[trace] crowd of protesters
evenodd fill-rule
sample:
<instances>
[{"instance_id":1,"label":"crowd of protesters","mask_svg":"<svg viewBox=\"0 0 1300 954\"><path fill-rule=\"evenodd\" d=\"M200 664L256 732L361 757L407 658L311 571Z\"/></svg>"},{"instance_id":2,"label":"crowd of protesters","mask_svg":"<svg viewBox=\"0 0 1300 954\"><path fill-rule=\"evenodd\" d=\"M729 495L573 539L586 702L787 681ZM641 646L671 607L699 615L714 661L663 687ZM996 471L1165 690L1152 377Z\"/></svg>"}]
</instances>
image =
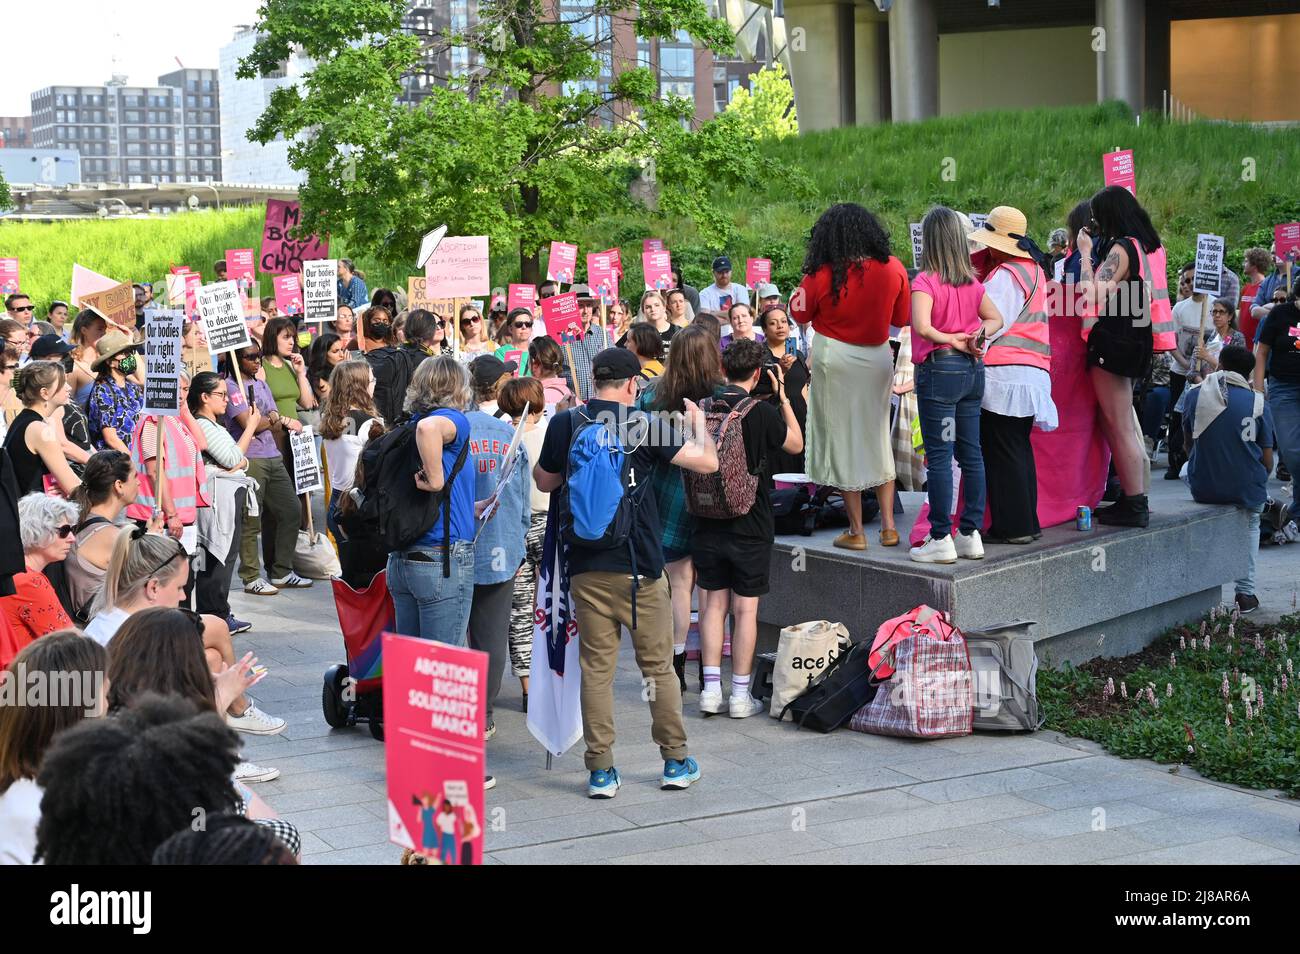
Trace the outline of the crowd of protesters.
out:
<instances>
[{"instance_id":1,"label":"crowd of protesters","mask_svg":"<svg viewBox=\"0 0 1300 954\"><path fill-rule=\"evenodd\" d=\"M702 776L683 721L687 643L698 615L702 713L747 718L765 708L751 695L759 601L769 590L776 475L822 488L841 502L840 549L868 550L866 523L880 513L879 546L897 547L896 491L926 491L929 512L907 555L921 564L984 558L986 545L1025 546L1042 537L1037 496L1044 480L1032 437L1069 421L1056 403L1049 322L1067 301L1086 341L1086 381L1112 463L1106 505L1093 516L1102 525L1147 527L1149 466L1161 449L1196 501L1241 507L1250 533L1250 571L1234 585L1240 611L1256 609L1254 570L1270 474L1300 469L1300 313L1282 261L1265 249L1248 250L1243 272L1259 291L1243 308L1238 277L1225 267L1220 298L1194 293L1189 265L1170 286L1162 238L1131 193L1111 186L1079 204L1042 253L1022 212L999 205L978 229L962 213L936 206L922 218L919 268L905 268L875 215L854 203L831 206L813 226L798 288L737 284L726 254L712 261L712 284L647 291L632 303L576 286L581 326L557 339L548 334L539 305L560 289L543 283L532 307L466 302L445 313L403 307L401 294L368 286L349 260L339 261L337 318L309 340L268 298L249 326L252 345L213 357L189 322L178 416L144 414L141 319L153 289L137 285L137 324L122 326L56 301L38 323L27 295L7 296L0 384L5 412L0 477L0 664L14 671L83 673L87 696L72 703L24 709L0 705L0 861L179 863L221 858L293 864L299 835L246 787L279 774L240 757L239 734L278 734L286 724L249 698L265 671L236 641L251 625L233 615L229 598L236 569L245 594L265 598L314 583L293 567L300 534L311 525L310 503L296 496L289 435L313 428L328 484L326 521L346 584L361 590L383 570L401 634L479 648L490 656L486 736L506 669L519 681L526 712L541 580L559 552L577 618L588 795L613 798L622 782L614 761L613 681L623 629L630 631L664 765L662 787L684 789ZM409 546L391 549L365 511L366 449L398 429L410 429L414 489L437 497L436 517ZM585 442L599 439L627 459L610 486L627 522L584 531L595 485L583 476ZM1299 538L1296 499L1264 536L1282 544ZM188 830L190 805L224 819L203 837ZM88 784L124 791L111 805L78 799ZM724 694L721 657L729 639L731 680ZM518 467L507 457L519 428Z\"/></svg>"}]
</instances>

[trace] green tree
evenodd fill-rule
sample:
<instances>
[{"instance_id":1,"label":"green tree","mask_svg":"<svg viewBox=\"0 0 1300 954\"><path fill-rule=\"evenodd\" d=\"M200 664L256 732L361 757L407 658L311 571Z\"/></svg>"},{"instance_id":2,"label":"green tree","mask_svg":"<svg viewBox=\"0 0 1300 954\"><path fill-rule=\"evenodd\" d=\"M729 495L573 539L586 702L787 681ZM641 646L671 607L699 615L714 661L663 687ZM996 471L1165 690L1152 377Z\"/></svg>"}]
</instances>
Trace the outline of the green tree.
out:
<instances>
[{"instance_id":1,"label":"green tree","mask_svg":"<svg viewBox=\"0 0 1300 954\"><path fill-rule=\"evenodd\" d=\"M693 108L689 99L660 95L656 73L638 60L636 38L672 40L685 33L713 51L730 51L734 40L725 24L711 18L702 0L663 0L635 6L626 0L590 0L577 10L560 7L558 0L480 0L476 26L461 32L430 31L406 14L405 0L267 0L260 10L259 39L239 75L271 75L296 48L317 63L300 86L279 88L249 138L264 143L281 136L291 139L290 163L304 173L302 230L326 230L346 246L363 248L389 264L414 259L422 232L445 221L452 234L489 234L497 246L518 241L521 277L530 282L539 276L539 249L598 214L639 207L628 195L628 184L653 161L660 210L693 215L703 235L721 242L730 232L724 213L709 197L718 186L750 187L784 172L749 145L725 149L724 132L741 128L723 115L716 129L686 130ZM437 66L452 48L467 54L468 68L448 77ZM412 106L411 88L428 92ZM609 40L617 34L623 41L610 52ZM597 85L601 75L614 77L607 87Z\"/></svg>"},{"instance_id":2,"label":"green tree","mask_svg":"<svg viewBox=\"0 0 1300 954\"><path fill-rule=\"evenodd\" d=\"M9 186L2 173L0 173L0 211L9 209L12 203L12 199Z\"/></svg>"},{"instance_id":3,"label":"green tree","mask_svg":"<svg viewBox=\"0 0 1300 954\"><path fill-rule=\"evenodd\" d=\"M793 88L785 69L779 62L752 75L750 89L741 87L736 90L725 110L726 114L736 113L754 136L763 139L777 139L797 135L798 127Z\"/></svg>"}]
</instances>

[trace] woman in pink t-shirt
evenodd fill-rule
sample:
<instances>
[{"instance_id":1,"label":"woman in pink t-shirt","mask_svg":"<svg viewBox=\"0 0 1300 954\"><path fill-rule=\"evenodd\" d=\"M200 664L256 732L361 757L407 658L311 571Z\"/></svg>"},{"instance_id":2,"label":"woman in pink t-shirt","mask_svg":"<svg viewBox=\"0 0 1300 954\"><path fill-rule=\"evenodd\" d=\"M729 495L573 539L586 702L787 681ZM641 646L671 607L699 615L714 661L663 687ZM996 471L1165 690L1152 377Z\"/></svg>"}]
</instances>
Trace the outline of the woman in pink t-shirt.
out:
<instances>
[{"instance_id":1,"label":"woman in pink t-shirt","mask_svg":"<svg viewBox=\"0 0 1300 954\"><path fill-rule=\"evenodd\" d=\"M977 559L984 557L979 532L985 509L985 482L979 430L981 400L984 388L983 344L1003 326L1003 318L973 273L965 231L957 214L946 207L934 207L922 221L923 248L920 272L912 282L913 359L915 366L915 387L925 449L931 527L929 540L909 551L912 561L930 563L954 563L958 557ZM954 451L964 479L964 501L960 531L955 540L951 534L953 496L952 459Z\"/></svg>"}]
</instances>

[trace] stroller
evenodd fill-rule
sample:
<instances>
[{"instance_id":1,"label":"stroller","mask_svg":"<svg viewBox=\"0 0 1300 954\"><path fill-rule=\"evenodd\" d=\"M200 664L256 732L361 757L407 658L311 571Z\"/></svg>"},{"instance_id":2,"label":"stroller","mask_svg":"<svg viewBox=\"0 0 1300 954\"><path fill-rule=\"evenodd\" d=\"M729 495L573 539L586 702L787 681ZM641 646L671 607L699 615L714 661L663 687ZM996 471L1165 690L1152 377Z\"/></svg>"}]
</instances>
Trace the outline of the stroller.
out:
<instances>
[{"instance_id":1,"label":"stroller","mask_svg":"<svg viewBox=\"0 0 1300 954\"><path fill-rule=\"evenodd\" d=\"M334 729L366 723L373 738L383 741L382 658L382 632L395 629L394 605L386 585L386 573L380 571L363 591L354 589L341 579L333 578L331 582L348 663L332 665L323 676L322 705L325 722Z\"/></svg>"}]
</instances>

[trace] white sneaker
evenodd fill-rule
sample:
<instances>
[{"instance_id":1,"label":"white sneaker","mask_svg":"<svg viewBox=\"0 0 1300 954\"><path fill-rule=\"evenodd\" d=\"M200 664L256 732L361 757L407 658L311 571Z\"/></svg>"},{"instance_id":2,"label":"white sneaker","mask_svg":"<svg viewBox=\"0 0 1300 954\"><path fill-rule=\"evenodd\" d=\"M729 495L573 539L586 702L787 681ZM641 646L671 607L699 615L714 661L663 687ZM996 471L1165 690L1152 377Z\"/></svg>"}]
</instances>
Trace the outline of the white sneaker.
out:
<instances>
[{"instance_id":1,"label":"white sneaker","mask_svg":"<svg viewBox=\"0 0 1300 954\"><path fill-rule=\"evenodd\" d=\"M270 596L278 594L278 588L266 580L259 577L244 585L244 591L246 594L262 596Z\"/></svg>"},{"instance_id":2,"label":"white sneaker","mask_svg":"<svg viewBox=\"0 0 1300 954\"><path fill-rule=\"evenodd\" d=\"M766 707L759 701L753 698L747 690L741 693L733 692L729 700L729 716L734 719L741 719L750 717L764 711Z\"/></svg>"},{"instance_id":3,"label":"white sneaker","mask_svg":"<svg viewBox=\"0 0 1300 954\"><path fill-rule=\"evenodd\" d=\"M956 562L958 554L951 536L945 536L941 538L930 537L922 546L912 547L909 551L909 557L913 562L928 563L951 564Z\"/></svg>"},{"instance_id":4,"label":"white sneaker","mask_svg":"<svg viewBox=\"0 0 1300 954\"><path fill-rule=\"evenodd\" d=\"M291 570L287 575L279 579L271 580L271 584L277 587L303 588L313 586L313 581L301 577Z\"/></svg>"},{"instance_id":5,"label":"white sneaker","mask_svg":"<svg viewBox=\"0 0 1300 954\"><path fill-rule=\"evenodd\" d=\"M984 558L984 551L979 531L972 531L969 536L959 532L953 537L956 555L960 558L976 560Z\"/></svg>"},{"instance_id":6,"label":"white sneaker","mask_svg":"<svg viewBox=\"0 0 1300 954\"><path fill-rule=\"evenodd\" d=\"M234 777L236 781L252 783L257 782L272 781L280 776L280 770L276 768L265 768L250 762L239 762L236 768Z\"/></svg>"},{"instance_id":7,"label":"white sneaker","mask_svg":"<svg viewBox=\"0 0 1300 954\"><path fill-rule=\"evenodd\" d=\"M283 731L286 725L285 720L269 715L251 703L241 716L237 716L227 713L226 717L227 725L234 730L256 735L274 735Z\"/></svg>"},{"instance_id":8,"label":"white sneaker","mask_svg":"<svg viewBox=\"0 0 1300 954\"><path fill-rule=\"evenodd\" d=\"M708 684L700 694L699 705L700 711L704 714L717 714L722 712L726 706L720 684Z\"/></svg>"}]
</instances>

